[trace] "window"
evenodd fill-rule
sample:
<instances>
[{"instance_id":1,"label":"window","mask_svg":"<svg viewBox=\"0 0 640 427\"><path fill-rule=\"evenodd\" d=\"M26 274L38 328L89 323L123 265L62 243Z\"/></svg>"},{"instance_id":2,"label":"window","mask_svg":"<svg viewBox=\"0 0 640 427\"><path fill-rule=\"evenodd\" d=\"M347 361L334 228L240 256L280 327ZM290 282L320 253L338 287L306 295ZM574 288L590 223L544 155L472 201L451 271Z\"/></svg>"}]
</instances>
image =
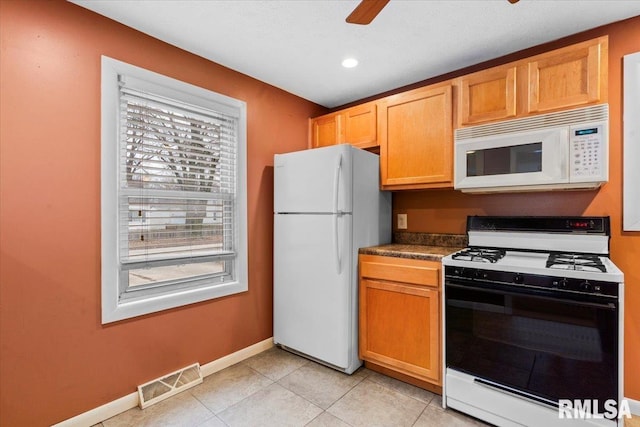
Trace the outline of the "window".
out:
<instances>
[{"instance_id":1,"label":"window","mask_svg":"<svg viewBox=\"0 0 640 427\"><path fill-rule=\"evenodd\" d=\"M109 58L102 58L102 322L106 323L240 292L247 291L245 146L246 142L246 103Z\"/></svg>"}]
</instances>

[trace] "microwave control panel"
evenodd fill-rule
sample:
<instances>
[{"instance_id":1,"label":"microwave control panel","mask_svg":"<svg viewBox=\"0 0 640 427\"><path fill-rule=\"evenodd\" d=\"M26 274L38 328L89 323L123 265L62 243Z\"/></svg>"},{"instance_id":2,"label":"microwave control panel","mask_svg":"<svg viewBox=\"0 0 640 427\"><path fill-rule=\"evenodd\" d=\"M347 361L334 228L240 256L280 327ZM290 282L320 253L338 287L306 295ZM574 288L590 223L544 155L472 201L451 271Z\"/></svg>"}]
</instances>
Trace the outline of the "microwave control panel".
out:
<instances>
[{"instance_id":1,"label":"microwave control panel","mask_svg":"<svg viewBox=\"0 0 640 427\"><path fill-rule=\"evenodd\" d=\"M574 126L570 127L570 182L598 181L608 181L608 175L607 142L606 127L603 123L598 124Z\"/></svg>"}]
</instances>

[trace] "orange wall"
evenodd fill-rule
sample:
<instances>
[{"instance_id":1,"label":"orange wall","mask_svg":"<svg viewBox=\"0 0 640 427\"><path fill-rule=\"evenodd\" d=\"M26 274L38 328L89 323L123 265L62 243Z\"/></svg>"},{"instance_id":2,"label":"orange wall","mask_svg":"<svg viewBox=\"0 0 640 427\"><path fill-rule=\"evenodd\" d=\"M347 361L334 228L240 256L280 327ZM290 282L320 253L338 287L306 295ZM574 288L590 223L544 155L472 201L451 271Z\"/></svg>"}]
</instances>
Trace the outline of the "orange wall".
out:
<instances>
[{"instance_id":1,"label":"orange wall","mask_svg":"<svg viewBox=\"0 0 640 427\"><path fill-rule=\"evenodd\" d=\"M268 85L168 45L70 3L59 1L0 1L0 252L0 426L48 426L136 391L136 385L192 363L206 363L272 336L272 238L273 154L307 148L307 118L325 112L323 108ZM246 101L248 105L248 178L249 288L247 293L102 326L100 302L100 58L102 54Z\"/></svg>"},{"instance_id":2,"label":"orange wall","mask_svg":"<svg viewBox=\"0 0 640 427\"><path fill-rule=\"evenodd\" d=\"M0 1L0 426L32 426L53 424L135 391L136 385L193 362L205 363L272 336L272 154L306 148L308 117L323 113L324 109L265 84L165 44L65 1ZM243 100L248 103L248 145L249 292L104 326L100 324L100 60L102 54ZM640 18L575 37L572 42L608 33L610 37L611 182L597 192L558 193L529 195L467 196L450 190L394 194L394 211L409 213L410 231L463 233L466 214L578 214L611 215L613 225L612 258L626 273L626 396L640 400L640 309L640 271L633 261L640 259L640 233L621 233L621 55L640 50Z\"/></svg>"},{"instance_id":3,"label":"orange wall","mask_svg":"<svg viewBox=\"0 0 640 427\"><path fill-rule=\"evenodd\" d=\"M640 401L640 308L640 233L622 232L622 56L640 50L640 16L632 19L596 29L549 45L551 47L573 43L602 35L609 34L609 95L610 117L610 173L609 182L597 191L488 195L467 195L451 190L394 193L393 213L408 213L408 231L443 233L465 233L466 215L607 215L611 217L612 232L611 245L611 258L625 274L625 396Z\"/></svg>"}]
</instances>

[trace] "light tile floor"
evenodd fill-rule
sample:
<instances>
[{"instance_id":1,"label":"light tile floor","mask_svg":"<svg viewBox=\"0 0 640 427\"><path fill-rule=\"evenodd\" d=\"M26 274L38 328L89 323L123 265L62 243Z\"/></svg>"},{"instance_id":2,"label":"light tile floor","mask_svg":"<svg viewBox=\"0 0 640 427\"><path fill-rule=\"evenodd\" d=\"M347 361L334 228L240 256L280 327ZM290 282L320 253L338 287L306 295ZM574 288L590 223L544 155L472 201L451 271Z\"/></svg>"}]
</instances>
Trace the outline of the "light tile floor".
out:
<instances>
[{"instance_id":1,"label":"light tile floor","mask_svg":"<svg viewBox=\"0 0 640 427\"><path fill-rule=\"evenodd\" d=\"M363 368L349 376L277 348L273 348L207 377L202 384L145 409L134 408L99 424L104 427L123 426L154 426L212 427L303 426L315 427L332 426L382 426L386 427L403 426L425 427L430 426L486 426L486 424L452 410L442 408L440 396Z\"/></svg>"}]
</instances>

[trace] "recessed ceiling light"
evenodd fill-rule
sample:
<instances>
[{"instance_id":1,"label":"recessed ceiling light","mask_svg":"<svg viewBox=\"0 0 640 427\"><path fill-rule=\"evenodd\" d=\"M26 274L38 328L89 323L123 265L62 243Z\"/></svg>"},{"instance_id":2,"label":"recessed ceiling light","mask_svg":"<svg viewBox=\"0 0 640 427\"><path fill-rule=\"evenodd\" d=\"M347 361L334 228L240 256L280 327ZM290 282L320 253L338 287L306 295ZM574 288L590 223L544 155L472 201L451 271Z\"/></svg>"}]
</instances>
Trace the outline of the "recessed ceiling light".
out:
<instances>
[{"instance_id":1,"label":"recessed ceiling light","mask_svg":"<svg viewBox=\"0 0 640 427\"><path fill-rule=\"evenodd\" d=\"M358 64L358 63L357 59L353 58L347 58L342 61L342 66L346 68L353 68L357 66Z\"/></svg>"}]
</instances>

